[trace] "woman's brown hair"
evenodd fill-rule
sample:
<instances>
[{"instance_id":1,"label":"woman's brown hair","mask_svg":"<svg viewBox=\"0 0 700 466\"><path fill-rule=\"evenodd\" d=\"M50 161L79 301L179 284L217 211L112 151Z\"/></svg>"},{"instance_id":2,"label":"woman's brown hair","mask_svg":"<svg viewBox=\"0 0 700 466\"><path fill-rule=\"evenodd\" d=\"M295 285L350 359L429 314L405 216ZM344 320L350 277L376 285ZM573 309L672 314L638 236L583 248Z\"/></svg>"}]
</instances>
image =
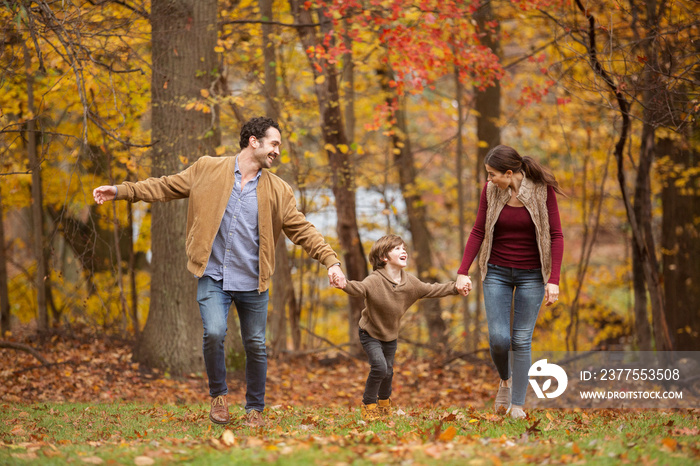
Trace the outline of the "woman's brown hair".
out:
<instances>
[{"instance_id":1,"label":"woman's brown hair","mask_svg":"<svg viewBox=\"0 0 700 466\"><path fill-rule=\"evenodd\" d=\"M531 157L527 156L522 157L516 150L509 146L503 145L498 145L489 151L484 160L485 164L502 173L511 170L514 174L523 171L526 177L537 183L543 183L553 187L556 192L560 194L564 194L558 184L557 180L551 172Z\"/></svg>"}]
</instances>

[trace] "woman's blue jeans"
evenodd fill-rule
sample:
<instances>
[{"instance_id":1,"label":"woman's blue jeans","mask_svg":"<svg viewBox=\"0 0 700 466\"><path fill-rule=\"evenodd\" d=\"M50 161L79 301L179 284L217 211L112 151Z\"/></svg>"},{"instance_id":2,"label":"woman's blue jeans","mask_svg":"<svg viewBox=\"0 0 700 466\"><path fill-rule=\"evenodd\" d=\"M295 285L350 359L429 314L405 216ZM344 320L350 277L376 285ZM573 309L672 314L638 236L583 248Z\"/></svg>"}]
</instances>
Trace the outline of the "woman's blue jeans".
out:
<instances>
[{"instance_id":1,"label":"woman's blue jeans","mask_svg":"<svg viewBox=\"0 0 700 466\"><path fill-rule=\"evenodd\" d=\"M197 297L203 324L203 354L209 382L210 396L214 397L227 394L226 371L224 344L227 328L227 318L232 301L235 305L238 313L242 340L246 355L246 411L253 409L263 412L265 404L265 393L267 366L266 343L265 336L269 295L268 290L261 293L257 291L240 292L224 291L221 282L205 276L199 279Z\"/></svg>"},{"instance_id":2,"label":"woman's blue jeans","mask_svg":"<svg viewBox=\"0 0 700 466\"><path fill-rule=\"evenodd\" d=\"M359 338L364 350L367 354L370 365L370 372L367 379L365 390L363 396L363 404L367 405L377 403L378 399L386 400L390 398L392 391L393 369L394 358L397 348L397 340L386 342L373 338L368 332L360 328L359 331Z\"/></svg>"},{"instance_id":3,"label":"woman's blue jeans","mask_svg":"<svg viewBox=\"0 0 700 466\"><path fill-rule=\"evenodd\" d=\"M512 348L512 404L522 406L525 401L526 391L528 384L528 371L531 365L531 348L532 336L545 291L541 269L519 269L488 264L487 275L483 282L484 300L489 332L489 341L491 356L502 380L510 379L509 352ZM514 312L511 337L511 305L514 301Z\"/></svg>"}]
</instances>

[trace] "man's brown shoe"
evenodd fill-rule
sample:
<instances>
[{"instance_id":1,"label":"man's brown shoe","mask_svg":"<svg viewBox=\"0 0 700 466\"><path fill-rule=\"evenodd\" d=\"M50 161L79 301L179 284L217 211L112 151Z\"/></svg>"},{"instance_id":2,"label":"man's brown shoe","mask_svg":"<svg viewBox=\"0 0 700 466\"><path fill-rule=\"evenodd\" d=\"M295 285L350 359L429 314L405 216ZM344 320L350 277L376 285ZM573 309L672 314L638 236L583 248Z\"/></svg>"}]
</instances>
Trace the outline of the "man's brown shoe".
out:
<instances>
[{"instance_id":1,"label":"man's brown shoe","mask_svg":"<svg viewBox=\"0 0 700 466\"><path fill-rule=\"evenodd\" d=\"M253 409L245 415L245 425L249 427L261 427L265 425L265 423L262 412Z\"/></svg>"},{"instance_id":2,"label":"man's brown shoe","mask_svg":"<svg viewBox=\"0 0 700 466\"><path fill-rule=\"evenodd\" d=\"M212 422L219 424L228 424L230 421L230 417L228 409L228 404L226 400L225 396L221 395L212 399L211 404L211 408L209 417Z\"/></svg>"}]
</instances>

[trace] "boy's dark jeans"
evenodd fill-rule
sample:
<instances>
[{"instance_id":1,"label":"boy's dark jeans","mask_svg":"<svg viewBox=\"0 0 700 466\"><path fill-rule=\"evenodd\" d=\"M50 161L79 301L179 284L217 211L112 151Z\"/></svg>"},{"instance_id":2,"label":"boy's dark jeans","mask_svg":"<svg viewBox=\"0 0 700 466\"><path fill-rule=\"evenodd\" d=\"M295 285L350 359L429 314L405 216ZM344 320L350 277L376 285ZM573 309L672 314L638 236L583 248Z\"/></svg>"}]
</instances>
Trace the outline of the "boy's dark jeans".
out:
<instances>
[{"instance_id":1,"label":"boy's dark jeans","mask_svg":"<svg viewBox=\"0 0 700 466\"><path fill-rule=\"evenodd\" d=\"M393 368L394 358L397 348L397 340L386 342L373 338L369 333L360 328L359 331L359 338L364 350L367 354L370 365L370 372L366 382L365 391L363 397L363 402L365 405L377 403L378 398L384 400L389 399L391 395L392 391Z\"/></svg>"}]
</instances>

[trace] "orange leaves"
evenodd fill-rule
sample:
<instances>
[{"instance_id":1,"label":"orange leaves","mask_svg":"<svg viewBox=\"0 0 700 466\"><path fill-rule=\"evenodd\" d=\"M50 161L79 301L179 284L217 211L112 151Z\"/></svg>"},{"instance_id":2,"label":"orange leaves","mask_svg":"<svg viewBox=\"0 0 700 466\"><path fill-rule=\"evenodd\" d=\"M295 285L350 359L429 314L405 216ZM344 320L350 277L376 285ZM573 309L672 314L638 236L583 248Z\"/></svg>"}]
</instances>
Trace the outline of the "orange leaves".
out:
<instances>
[{"instance_id":1,"label":"orange leaves","mask_svg":"<svg viewBox=\"0 0 700 466\"><path fill-rule=\"evenodd\" d=\"M438 436L438 440L442 442L448 442L452 441L457 433L457 429L453 426L449 426L445 431L441 432Z\"/></svg>"},{"instance_id":2,"label":"orange leaves","mask_svg":"<svg viewBox=\"0 0 700 466\"><path fill-rule=\"evenodd\" d=\"M661 440L662 446L671 451L675 451L678 447L678 443L675 439L667 437Z\"/></svg>"},{"instance_id":3,"label":"orange leaves","mask_svg":"<svg viewBox=\"0 0 700 466\"><path fill-rule=\"evenodd\" d=\"M548 80L541 84L526 85L522 87L520 98L516 101L520 105L525 106L530 104L542 102L542 99L548 95L555 83L553 80Z\"/></svg>"},{"instance_id":4,"label":"orange leaves","mask_svg":"<svg viewBox=\"0 0 700 466\"><path fill-rule=\"evenodd\" d=\"M56 456L76 462L149 464L182 461L196 456L206 463L207 455L229 455L246 463L253 451L258 462L285 464L285 457L322 464L350 462L438 464L591 463L609 459L647 464L664 457L696 459L700 453L693 443L700 430L694 411L666 414L608 410L583 411L534 410L525 424L496 415L489 409L495 390L494 375L488 367L454 363L438 368L432 361L396 360L392 400L399 407L392 416L372 424L361 424L358 409L367 373L367 362L339 357L324 359L304 356L283 361L269 361L267 426L255 430L242 425L242 406L233 406L244 399L245 385L235 378L229 378L230 401L234 422L224 427L209 422L206 380L201 376L175 382L155 373L141 371L126 347L84 335L79 341L60 337L37 348L57 365L39 368L29 354L0 351L0 397L4 403L17 392L8 389L10 376L21 392L40 402L25 407L16 398L0 405L0 464L5 459L2 448L10 444L12 459L37 461ZM87 387L100 382L101 393L109 393L108 401L126 399L126 403L95 404L96 397ZM50 400L66 400L68 396L91 403L65 410L65 403L50 405ZM92 445L97 450L77 457L74 452L77 445ZM89 439L59 434L68 429L89 435ZM51 419L55 428L47 429L39 419ZM73 371L70 380L60 374L69 367ZM76 388L77 378L85 387ZM32 378L21 375L31 371Z\"/></svg>"},{"instance_id":5,"label":"orange leaves","mask_svg":"<svg viewBox=\"0 0 700 466\"><path fill-rule=\"evenodd\" d=\"M191 379L180 381L160 379L158 385L163 389L155 391L153 386L155 379L161 375L158 371L143 371L133 362L130 348L118 345L111 346L107 340L97 339L91 335L82 335L79 329L75 329L77 338L85 338L84 342L74 341L58 335L38 351L46 357L51 365L47 367L37 365L35 359L29 354L3 350L0 354L0 398L8 402L17 402L29 399L37 401L108 401L120 399L146 399L151 397L153 403L179 399L191 402L200 400L202 392L196 381ZM14 382L8 384L8 378Z\"/></svg>"}]
</instances>

